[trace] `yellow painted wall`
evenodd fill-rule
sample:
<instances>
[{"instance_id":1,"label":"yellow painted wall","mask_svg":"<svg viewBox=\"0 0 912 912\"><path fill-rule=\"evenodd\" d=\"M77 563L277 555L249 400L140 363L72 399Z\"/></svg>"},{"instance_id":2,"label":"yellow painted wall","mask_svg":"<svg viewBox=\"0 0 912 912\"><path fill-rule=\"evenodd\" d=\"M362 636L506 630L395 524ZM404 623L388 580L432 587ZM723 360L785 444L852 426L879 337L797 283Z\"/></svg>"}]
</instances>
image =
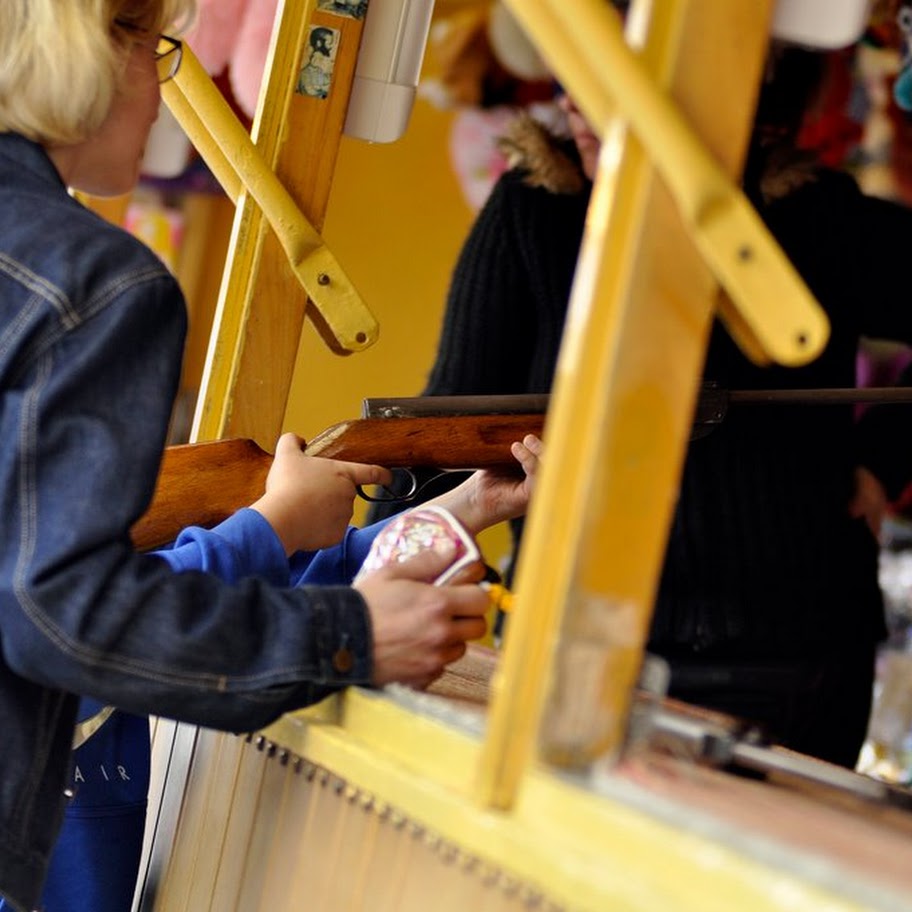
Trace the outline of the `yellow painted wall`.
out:
<instances>
[{"instance_id":1,"label":"yellow painted wall","mask_svg":"<svg viewBox=\"0 0 912 912\"><path fill-rule=\"evenodd\" d=\"M374 396L414 395L420 391L433 358L451 269L474 216L463 199L449 164L447 145L451 115L419 99L405 137L393 144L371 144L347 138L343 139L323 235L381 325L379 341L366 352L342 357L329 351L309 323L302 338L285 426L310 437L334 422L359 416L362 398Z\"/></svg>"}]
</instances>

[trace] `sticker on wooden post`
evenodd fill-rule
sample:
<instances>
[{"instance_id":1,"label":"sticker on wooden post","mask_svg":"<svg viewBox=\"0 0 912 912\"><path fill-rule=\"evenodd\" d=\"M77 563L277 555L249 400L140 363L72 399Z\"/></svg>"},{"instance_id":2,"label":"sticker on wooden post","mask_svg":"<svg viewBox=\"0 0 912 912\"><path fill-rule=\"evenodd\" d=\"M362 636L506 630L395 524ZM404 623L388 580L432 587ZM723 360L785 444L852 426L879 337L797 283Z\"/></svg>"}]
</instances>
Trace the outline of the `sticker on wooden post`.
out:
<instances>
[{"instance_id":1,"label":"sticker on wooden post","mask_svg":"<svg viewBox=\"0 0 912 912\"><path fill-rule=\"evenodd\" d=\"M368 5L368 0L318 0L317 6L317 10L328 13L355 19L363 19L366 14Z\"/></svg>"},{"instance_id":2,"label":"sticker on wooden post","mask_svg":"<svg viewBox=\"0 0 912 912\"><path fill-rule=\"evenodd\" d=\"M336 56L340 40L340 31L326 26L310 26L297 82L296 93L325 100L328 96L331 88Z\"/></svg>"}]
</instances>

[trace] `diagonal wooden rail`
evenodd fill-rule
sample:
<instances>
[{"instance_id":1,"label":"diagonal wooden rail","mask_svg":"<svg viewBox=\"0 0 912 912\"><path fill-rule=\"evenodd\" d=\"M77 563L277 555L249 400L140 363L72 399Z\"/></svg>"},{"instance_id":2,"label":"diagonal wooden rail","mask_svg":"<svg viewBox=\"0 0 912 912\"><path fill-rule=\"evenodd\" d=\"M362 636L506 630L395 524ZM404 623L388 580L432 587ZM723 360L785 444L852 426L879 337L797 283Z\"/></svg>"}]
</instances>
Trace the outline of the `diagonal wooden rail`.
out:
<instances>
[{"instance_id":1,"label":"diagonal wooden rail","mask_svg":"<svg viewBox=\"0 0 912 912\"><path fill-rule=\"evenodd\" d=\"M719 300L717 277L704 261L704 249L693 237L693 220L653 161L661 151L645 146L623 118L595 123L602 134L602 151L552 395L545 438L547 454L527 523L515 584L518 608L511 619L491 705L488 731L477 778L476 798L481 805L507 809L515 803L526 771L539 759L583 769L600 757L617 758L624 742L629 708L651 618L652 606L696 399L709 328ZM727 0L672 0L661 4L633 4L626 38L637 51L637 71L655 82L643 92L664 93L681 111L733 188L739 174L751 126L754 99L767 49L771 3L732 4ZM510 0L510 9L541 47L562 83L592 117L606 113L628 88L611 77L628 78L631 53L623 49L624 66L613 68L617 20L610 6L599 0L577 0L569 16L562 0ZM795 316L786 310L764 324L766 338L778 338L788 352ZM710 191L722 193L722 181L712 180ZM799 318L817 308L806 300Z\"/></svg>"}]
</instances>

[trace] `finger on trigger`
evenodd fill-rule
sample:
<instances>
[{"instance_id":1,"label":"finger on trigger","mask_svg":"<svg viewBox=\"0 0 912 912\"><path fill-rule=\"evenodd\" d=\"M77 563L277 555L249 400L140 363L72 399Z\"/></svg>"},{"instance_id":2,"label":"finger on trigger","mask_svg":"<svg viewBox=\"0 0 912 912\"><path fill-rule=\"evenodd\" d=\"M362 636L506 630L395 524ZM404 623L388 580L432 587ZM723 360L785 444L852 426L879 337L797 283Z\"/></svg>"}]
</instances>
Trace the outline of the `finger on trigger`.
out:
<instances>
[{"instance_id":1,"label":"finger on trigger","mask_svg":"<svg viewBox=\"0 0 912 912\"><path fill-rule=\"evenodd\" d=\"M358 463L347 463L347 475L355 485L369 485L373 484L388 485L393 482L393 473L388 469L379 465Z\"/></svg>"}]
</instances>

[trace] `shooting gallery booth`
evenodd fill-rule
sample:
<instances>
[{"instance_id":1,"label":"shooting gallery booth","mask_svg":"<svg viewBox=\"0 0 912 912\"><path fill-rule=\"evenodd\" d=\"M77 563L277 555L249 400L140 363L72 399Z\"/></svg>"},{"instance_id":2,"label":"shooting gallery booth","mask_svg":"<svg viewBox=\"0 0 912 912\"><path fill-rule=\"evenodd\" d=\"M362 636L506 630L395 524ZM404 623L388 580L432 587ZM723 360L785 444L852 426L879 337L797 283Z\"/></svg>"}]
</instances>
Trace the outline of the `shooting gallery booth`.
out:
<instances>
[{"instance_id":1,"label":"shooting gallery booth","mask_svg":"<svg viewBox=\"0 0 912 912\"><path fill-rule=\"evenodd\" d=\"M711 425L719 402L700 398L708 328L718 312L736 347L775 370L811 364L827 343L829 322L757 215L739 183L771 36L826 54L833 93L816 124L831 167L851 171L865 192L908 203L902 156L910 132L890 93L903 64L903 4L816 0L633 0L619 11L602 0L293 0L241 3L248 30L224 29L212 0L188 38L192 64L163 88L164 111L140 189L129 199L87 202L153 244L177 274L188 300L191 328L171 443L243 438L270 452L284 429L308 438L361 413L363 399L416 397L435 359L452 272L466 237L508 162L496 144L520 110L551 117L555 76L603 142L544 429L547 447L513 582L515 602L501 638L479 641L428 690L351 688L244 737L154 719L152 793L135 912L209 909L496 910L894 910L912 908L910 753L912 691L903 497L885 519L881 560L889 626L869 733L855 770L784 747L751 720L667 697L668 665L644 650L697 404ZM908 363L906 348L871 338L858 356L859 376L870 388L891 385ZM502 525L479 540L487 562L497 566L510 555L510 531ZM371 30L395 39L381 63L365 42ZM306 269L315 250L322 258L323 283Z\"/></svg>"}]
</instances>

